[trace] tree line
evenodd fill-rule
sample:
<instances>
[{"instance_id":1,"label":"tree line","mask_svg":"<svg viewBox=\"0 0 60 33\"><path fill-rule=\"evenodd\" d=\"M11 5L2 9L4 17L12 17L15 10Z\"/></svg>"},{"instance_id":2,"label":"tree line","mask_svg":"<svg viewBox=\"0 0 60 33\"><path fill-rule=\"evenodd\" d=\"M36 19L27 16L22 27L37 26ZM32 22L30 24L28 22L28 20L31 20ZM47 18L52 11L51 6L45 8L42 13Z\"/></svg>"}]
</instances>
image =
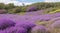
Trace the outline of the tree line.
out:
<instances>
[{"instance_id":1,"label":"tree line","mask_svg":"<svg viewBox=\"0 0 60 33\"><path fill-rule=\"evenodd\" d=\"M59 8L60 8L60 2L51 3L43 2L37 2L39 3L34 3L30 5L24 6L16 6L12 3L7 4L1 3L0 4L0 10L5 10L7 14L8 13L12 14L15 13L26 12L30 12L40 10L51 8L51 9L56 7ZM5 11L0 11L0 12L4 12Z\"/></svg>"}]
</instances>

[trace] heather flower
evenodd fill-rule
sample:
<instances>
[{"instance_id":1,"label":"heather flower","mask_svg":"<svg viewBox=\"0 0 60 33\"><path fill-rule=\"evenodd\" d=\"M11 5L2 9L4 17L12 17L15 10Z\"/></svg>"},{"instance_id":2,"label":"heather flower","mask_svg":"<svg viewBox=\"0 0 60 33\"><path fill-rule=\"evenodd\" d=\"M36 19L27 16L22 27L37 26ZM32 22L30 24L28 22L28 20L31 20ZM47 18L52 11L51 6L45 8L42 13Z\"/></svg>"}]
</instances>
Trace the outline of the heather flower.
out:
<instances>
[{"instance_id":1,"label":"heather flower","mask_svg":"<svg viewBox=\"0 0 60 33\"><path fill-rule=\"evenodd\" d=\"M29 12L32 11L36 11L38 9L34 6L31 6L27 8L28 13Z\"/></svg>"},{"instance_id":2,"label":"heather flower","mask_svg":"<svg viewBox=\"0 0 60 33\"><path fill-rule=\"evenodd\" d=\"M0 30L0 33L7 33L6 30Z\"/></svg>"},{"instance_id":3,"label":"heather flower","mask_svg":"<svg viewBox=\"0 0 60 33\"><path fill-rule=\"evenodd\" d=\"M25 28L21 27L11 27L9 28L8 28L4 30L0 30L0 33L27 33L27 30Z\"/></svg>"},{"instance_id":4,"label":"heather flower","mask_svg":"<svg viewBox=\"0 0 60 33\"><path fill-rule=\"evenodd\" d=\"M31 28L35 26L35 23L33 22L27 21L29 22L25 21L27 22L23 21L25 22L20 22L15 25L18 27L23 27L29 29L27 28Z\"/></svg>"},{"instance_id":5,"label":"heather flower","mask_svg":"<svg viewBox=\"0 0 60 33\"><path fill-rule=\"evenodd\" d=\"M37 26L33 28L32 27L31 33L47 33L47 28L43 26Z\"/></svg>"},{"instance_id":6,"label":"heather flower","mask_svg":"<svg viewBox=\"0 0 60 33\"><path fill-rule=\"evenodd\" d=\"M28 30L29 33L31 29L36 26L35 23L28 21L30 22L21 22L16 24L16 27L22 27Z\"/></svg>"},{"instance_id":7,"label":"heather flower","mask_svg":"<svg viewBox=\"0 0 60 33\"><path fill-rule=\"evenodd\" d=\"M60 20L55 20L53 23L48 26L49 31L52 33L59 33L60 31Z\"/></svg>"},{"instance_id":8,"label":"heather flower","mask_svg":"<svg viewBox=\"0 0 60 33\"><path fill-rule=\"evenodd\" d=\"M26 29L22 27L13 27L6 29L6 32L9 33L27 33L27 29Z\"/></svg>"},{"instance_id":9,"label":"heather flower","mask_svg":"<svg viewBox=\"0 0 60 33\"><path fill-rule=\"evenodd\" d=\"M5 19L0 19L0 29L6 29L8 27L15 26L15 22L12 21L8 19L9 20Z\"/></svg>"},{"instance_id":10,"label":"heather flower","mask_svg":"<svg viewBox=\"0 0 60 33\"><path fill-rule=\"evenodd\" d=\"M55 28L60 28L60 20L58 20L56 21L50 25L50 27Z\"/></svg>"},{"instance_id":11,"label":"heather flower","mask_svg":"<svg viewBox=\"0 0 60 33\"><path fill-rule=\"evenodd\" d=\"M42 15L43 14L43 10L37 10L39 11L31 12L27 12L23 15Z\"/></svg>"}]
</instances>

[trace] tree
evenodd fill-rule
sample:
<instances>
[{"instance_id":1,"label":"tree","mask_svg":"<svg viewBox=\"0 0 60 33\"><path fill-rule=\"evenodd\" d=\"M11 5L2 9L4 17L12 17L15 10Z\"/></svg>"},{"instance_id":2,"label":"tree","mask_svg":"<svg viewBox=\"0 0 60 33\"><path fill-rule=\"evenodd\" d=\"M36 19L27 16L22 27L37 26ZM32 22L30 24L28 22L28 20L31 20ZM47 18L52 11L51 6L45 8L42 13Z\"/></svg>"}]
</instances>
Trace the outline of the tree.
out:
<instances>
[{"instance_id":1,"label":"tree","mask_svg":"<svg viewBox=\"0 0 60 33\"><path fill-rule=\"evenodd\" d=\"M14 4L12 3L10 3L6 5L5 8L6 9L8 10L9 9L15 8Z\"/></svg>"},{"instance_id":2,"label":"tree","mask_svg":"<svg viewBox=\"0 0 60 33\"><path fill-rule=\"evenodd\" d=\"M5 4L4 3L0 3L0 9L4 9L5 8Z\"/></svg>"}]
</instances>

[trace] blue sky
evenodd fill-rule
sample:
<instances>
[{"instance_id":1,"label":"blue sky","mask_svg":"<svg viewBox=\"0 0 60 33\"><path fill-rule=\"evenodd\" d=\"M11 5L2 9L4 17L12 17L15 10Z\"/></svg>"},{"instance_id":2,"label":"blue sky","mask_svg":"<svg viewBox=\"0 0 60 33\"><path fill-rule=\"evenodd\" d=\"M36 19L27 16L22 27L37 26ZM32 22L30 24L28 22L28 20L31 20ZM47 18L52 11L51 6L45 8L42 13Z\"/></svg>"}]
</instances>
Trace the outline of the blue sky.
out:
<instances>
[{"instance_id":1,"label":"blue sky","mask_svg":"<svg viewBox=\"0 0 60 33\"><path fill-rule=\"evenodd\" d=\"M23 3L26 5L31 5L32 3L39 2L60 2L60 0L0 0L0 3L6 3L4 4L14 3L14 5L21 6L22 6L22 2Z\"/></svg>"},{"instance_id":2,"label":"blue sky","mask_svg":"<svg viewBox=\"0 0 60 33\"><path fill-rule=\"evenodd\" d=\"M17 1L24 2L44 2L44 0L19 0Z\"/></svg>"}]
</instances>

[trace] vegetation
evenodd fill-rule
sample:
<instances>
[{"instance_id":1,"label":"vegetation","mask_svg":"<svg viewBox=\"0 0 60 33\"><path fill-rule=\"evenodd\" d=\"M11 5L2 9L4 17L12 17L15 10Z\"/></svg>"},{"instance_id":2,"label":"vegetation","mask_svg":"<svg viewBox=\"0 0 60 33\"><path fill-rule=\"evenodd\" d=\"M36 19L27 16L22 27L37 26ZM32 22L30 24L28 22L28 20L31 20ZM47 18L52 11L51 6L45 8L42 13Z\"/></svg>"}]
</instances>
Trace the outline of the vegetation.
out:
<instances>
[{"instance_id":1,"label":"vegetation","mask_svg":"<svg viewBox=\"0 0 60 33\"><path fill-rule=\"evenodd\" d=\"M12 3L8 4L0 3L0 9L5 9L7 12L8 13L12 14L15 13L28 12L29 11L30 12L40 10L44 10L44 13L48 13L52 11L52 12L58 9L60 9L60 2L51 3L39 2L40 3L35 3L30 5L24 6L16 6Z\"/></svg>"},{"instance_id":2,"label":"vegetation","mask_svg":"<svg viewBox=\"0 0 60 33\"><path fill-rule=\"evenodd\" d=\"M14 4L10 3L11 4L6 4L0 3L0 33L60 33L60 2L53 3L49 3L39 2L41 3L36 3L26 6L23 4L23 6L15 6ZM33 12L32 13L32 11L33 11ZM6 13L7 13L7 14L6 15ZM24 15L23 16L23 14L24 14Z\"/></svg>"}]
</instances>

